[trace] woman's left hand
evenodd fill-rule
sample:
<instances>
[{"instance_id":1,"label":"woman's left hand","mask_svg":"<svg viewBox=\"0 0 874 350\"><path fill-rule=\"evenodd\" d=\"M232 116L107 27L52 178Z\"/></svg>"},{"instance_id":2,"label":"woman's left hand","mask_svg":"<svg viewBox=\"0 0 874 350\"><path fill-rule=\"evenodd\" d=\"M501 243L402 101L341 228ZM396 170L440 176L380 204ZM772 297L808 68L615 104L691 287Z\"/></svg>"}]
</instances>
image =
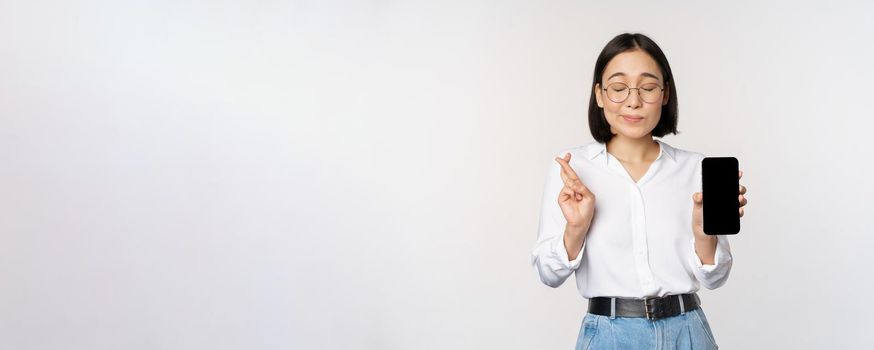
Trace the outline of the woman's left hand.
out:
<instances>
[{"instance_id":1,"label":"woman's left hand","mask_svg":"<svg viewBox=\"0 0 874 350\"><path fill-rule=\"evenodd\" d=\"M696 237L706 237L710 238L715 236L705 234L703 230L703 195L700 191L693 194L693 200L692 229ZM739 216L743 218L744 212L743 207L748 203L744 195L747 191L745 186L741 185L739 187L739 199L740 205L739 212ZM738 172L739 179L743 176L743 171Z\"/></svg>"}]
</instances>

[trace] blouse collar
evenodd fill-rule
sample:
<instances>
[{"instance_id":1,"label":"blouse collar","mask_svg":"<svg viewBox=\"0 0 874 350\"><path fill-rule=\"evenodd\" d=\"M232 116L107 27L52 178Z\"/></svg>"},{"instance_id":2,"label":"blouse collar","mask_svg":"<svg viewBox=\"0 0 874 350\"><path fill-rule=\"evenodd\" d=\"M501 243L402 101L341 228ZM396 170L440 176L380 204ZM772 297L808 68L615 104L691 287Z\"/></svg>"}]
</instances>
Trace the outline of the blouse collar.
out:
<instances>
[{"instance_id":1,"label":"blouse collar","mask_svg":"<svg viewBox=\"0 0 874 350\"><path fill-rule=\"evenodd\" d=\"M594 159L596 157L600 155L606 155L606 144L596 141L591 144L588 150L589 152L588 154L590 159ZM675 149L664 141L657 139L653 139L660 144L660 153L657 159L661 158L663 154L666 154L672 161L676 161Z\"/></svg>"}]
</instances>

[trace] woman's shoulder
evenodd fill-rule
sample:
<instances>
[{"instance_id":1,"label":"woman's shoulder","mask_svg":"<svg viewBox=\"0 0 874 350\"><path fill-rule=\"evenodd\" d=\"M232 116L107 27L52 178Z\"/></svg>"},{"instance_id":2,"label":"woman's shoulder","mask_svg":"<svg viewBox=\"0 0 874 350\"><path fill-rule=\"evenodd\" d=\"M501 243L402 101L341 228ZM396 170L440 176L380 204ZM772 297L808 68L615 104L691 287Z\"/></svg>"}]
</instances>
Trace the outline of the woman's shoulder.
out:
<instances>
[{"instance_id":1,"label":"woman's shoulder","mask_svg":"<svg viewBox=\"0 0 874 350\"><path fill-rule=\"evenodd\" d=\"M585 143L579 145L561 148L559 150L555 155L557 157L563 157L566 153L571 153L572 157L583 156L588 156L590 157L605 149L606 149L605 144L601 143L597 141L593 141Z\"/></svg>"},{"instance_id":2,"label":"woman's shoulder","mask_svg":"<svg viewBox=\"0 0 874 350\"><path fill-rule=\"evenodd\" d=\"M705 157L706 157L703 153L679 147L674 146L663 140L658 139L656 140L664 146L666 153L673 157L680 162L684 162L688 161L699 162Z\"/></svg>"}]
</instances>

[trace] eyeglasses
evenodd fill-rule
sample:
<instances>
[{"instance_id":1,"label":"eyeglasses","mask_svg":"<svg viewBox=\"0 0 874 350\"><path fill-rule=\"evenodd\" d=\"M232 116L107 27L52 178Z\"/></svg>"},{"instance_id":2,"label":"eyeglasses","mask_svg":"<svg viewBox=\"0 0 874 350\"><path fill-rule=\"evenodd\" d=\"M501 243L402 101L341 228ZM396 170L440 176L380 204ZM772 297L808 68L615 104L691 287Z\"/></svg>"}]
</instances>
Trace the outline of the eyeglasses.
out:
<instances>
[{"instance_id":1,"label":"eyeglasses","mask_svg":"<svg viewBox=\"0 0 874 350\"><path fill-rule=\"evenodd\" d=\"M638 90L638 94L643 101L647 103L657 103L664 89L656 83L648 83L636 88L630 88L627 84L619 82L609 84L606 88L601 89L607 91L607 97L612 101L616 103L624 102L630 95L630 90L634 89Z\"/></svg>"}]
</instances>

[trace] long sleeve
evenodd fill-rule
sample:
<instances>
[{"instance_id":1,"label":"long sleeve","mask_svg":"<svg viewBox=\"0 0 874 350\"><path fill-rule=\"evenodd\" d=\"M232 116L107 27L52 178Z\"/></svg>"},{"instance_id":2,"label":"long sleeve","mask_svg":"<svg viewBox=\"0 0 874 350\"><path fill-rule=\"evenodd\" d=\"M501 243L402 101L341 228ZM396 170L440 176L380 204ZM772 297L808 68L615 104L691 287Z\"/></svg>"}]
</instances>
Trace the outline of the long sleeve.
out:
<instances>
[{"instance_id":1,"label":"long sleeve","mask_svg":"<svg viewBox=\"0 0 874 350\"><path fill-rule=\"evenodd\" d=\"M531 263L543 283L554 288L559 287L580 265L582 255L585 248L585 244L577 257L571 262L568 258L568 253L564 244L564 231L566 222L558 202L558 195L564 185L560 173L561 166L553 159L547 175L543 196L536 244L531 254Z\"/></svg>"},{"instance_id":2,"label":"long sleeve","mask_svg":"<svg viewBox=\"0 0 874 350\"><path fill-rule=\"evenodd\" d=\"M691 238L692 248L690 259L693 273L700 283L706 288L711 290L720 287L725 284L729 276L731 269L733 260L728 239L725 235L717 235L717 243L713 265L704 265L695 251L695 238Z\"/></svg>"}]
</instances>

